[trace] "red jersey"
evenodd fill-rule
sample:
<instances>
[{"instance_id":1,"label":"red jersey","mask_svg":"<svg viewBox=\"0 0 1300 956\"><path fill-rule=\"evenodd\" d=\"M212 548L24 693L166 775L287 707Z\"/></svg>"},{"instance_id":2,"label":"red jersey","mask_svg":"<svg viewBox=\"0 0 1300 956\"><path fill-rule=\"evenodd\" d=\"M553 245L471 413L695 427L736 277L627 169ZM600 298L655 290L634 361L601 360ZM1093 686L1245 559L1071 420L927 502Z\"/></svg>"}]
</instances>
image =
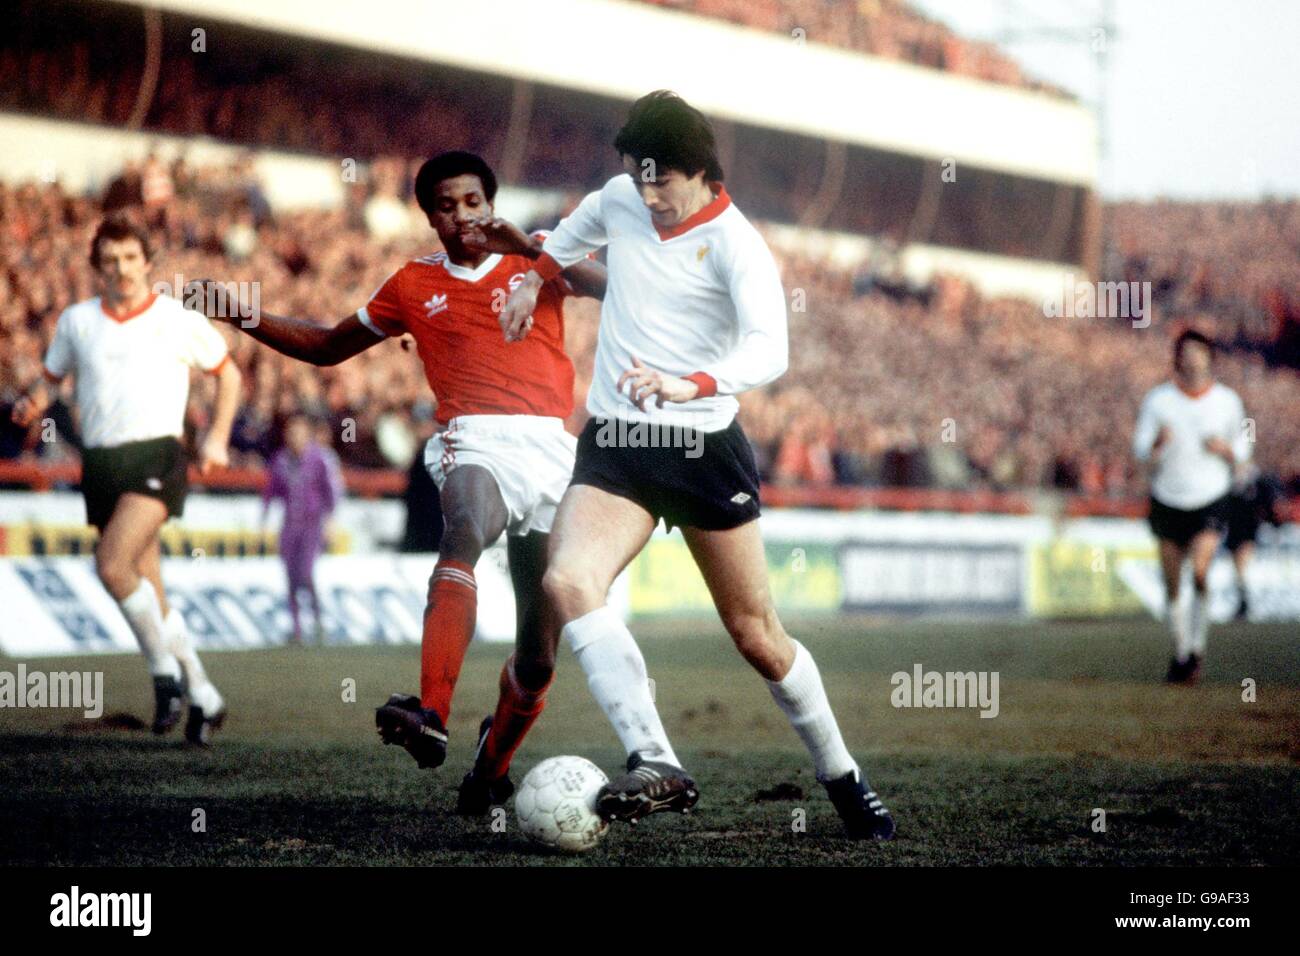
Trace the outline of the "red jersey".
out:
<instances>
[{"instance_id":1,"label":"red jersey","mask_svg":"<svg viewBox=\"0 0 1300 956\"><path fill-rule=\"evenodd\" d=\"M530 332L522 342L506 343L498 317L508 297L535 263L525 256L492 254L476 269L455 265L442 252L410 261L391 276L358 313L362 322L381 336L412 334L430 385L438 399L437 420L444 425L456 416L480 414L516 414L566 418L573 407L574 368L564 349L563 298L573 293L562 277L542 285Z\"/></svg>"}]
</instances>

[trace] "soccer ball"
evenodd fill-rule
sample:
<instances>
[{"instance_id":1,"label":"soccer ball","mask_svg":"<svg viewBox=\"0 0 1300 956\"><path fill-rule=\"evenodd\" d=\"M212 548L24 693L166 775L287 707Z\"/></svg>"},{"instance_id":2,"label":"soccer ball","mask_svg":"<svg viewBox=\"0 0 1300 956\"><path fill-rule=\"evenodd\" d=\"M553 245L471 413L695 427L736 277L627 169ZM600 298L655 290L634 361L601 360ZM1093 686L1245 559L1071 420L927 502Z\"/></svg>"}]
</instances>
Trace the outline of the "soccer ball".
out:
<instances>
[{"instance_id":1,"label":"soccer ball","mask_svg":"<svg viewBox=\"0 0 1300 956\"><path fill-rule=\"evenodd\" d=\"M515 809L521 830L531 840L546 847L569 853L580 853L592 849L608 830L608 823L597 815L594 809L596 795L608 779L601 769L585 758L574 756L560 756L547 759L532 768L524 778L515 797Z\"/></svg>"}]
</instances>

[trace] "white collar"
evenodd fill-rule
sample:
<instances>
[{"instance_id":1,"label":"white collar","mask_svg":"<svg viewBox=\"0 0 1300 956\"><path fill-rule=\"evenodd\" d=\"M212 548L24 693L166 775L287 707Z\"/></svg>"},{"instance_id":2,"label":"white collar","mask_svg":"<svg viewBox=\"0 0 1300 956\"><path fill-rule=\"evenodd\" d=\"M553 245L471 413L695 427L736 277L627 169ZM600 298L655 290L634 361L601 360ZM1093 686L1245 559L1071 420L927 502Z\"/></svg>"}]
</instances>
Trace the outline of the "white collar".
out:
<instances>
[{"instance_id":1,"label":"white collar","mask_svg":"<svg viewBox=\"0 0 1300 956\"><path fill-rule=\"evenodd\" d=\"M442 259L442 265L450 275L456 278L471 282L477 282L496 268L503 257L499 254L490 254L477 268L473 269L455 264L448 258Z\"/></svg>"}]
</instances>

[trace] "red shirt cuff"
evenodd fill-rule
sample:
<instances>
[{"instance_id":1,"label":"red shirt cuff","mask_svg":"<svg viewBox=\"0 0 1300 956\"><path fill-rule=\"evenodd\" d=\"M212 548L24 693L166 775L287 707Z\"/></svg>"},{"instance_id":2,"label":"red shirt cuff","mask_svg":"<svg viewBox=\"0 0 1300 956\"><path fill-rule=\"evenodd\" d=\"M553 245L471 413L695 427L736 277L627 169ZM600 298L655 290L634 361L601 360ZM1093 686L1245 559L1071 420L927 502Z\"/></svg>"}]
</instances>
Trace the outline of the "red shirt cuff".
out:
<instances>
[{"instance_id":1,"label":"red shirt cuff","mask_svg":"<svg viewBox=\"0 0 1300 956\"><path fill-rule=\"evenodd\" d=\"M535 262L533 267L533 271L537 272L544 281L551 281L563 271L563 267L546 252L542 252Z\"/></svg>"},{"instance_id":2,"label":"red shirt cuff","mask_svg":"<svg viewBox=\"0 0 1300 956\"><path fill-rule=\"evenodd\" d=\"M217 365L207 371L208 374L212 374L214 375L220 373L221 371L230 360L230 355L228 352Z\"/></svg>"},{"instance_id":3,"label":"red shirt cuff","mask_svg":"<svg viewBox=\"0 0 1300 956\"><path fill-rule=\"evenodd\" d=\"M717 384L715 379L706 373L702 372L697 372L684 377L686 381L690 381L696 384L699 390L696 398L706 398L715 396L717 393Z\"/></svg>"}]
</instances>

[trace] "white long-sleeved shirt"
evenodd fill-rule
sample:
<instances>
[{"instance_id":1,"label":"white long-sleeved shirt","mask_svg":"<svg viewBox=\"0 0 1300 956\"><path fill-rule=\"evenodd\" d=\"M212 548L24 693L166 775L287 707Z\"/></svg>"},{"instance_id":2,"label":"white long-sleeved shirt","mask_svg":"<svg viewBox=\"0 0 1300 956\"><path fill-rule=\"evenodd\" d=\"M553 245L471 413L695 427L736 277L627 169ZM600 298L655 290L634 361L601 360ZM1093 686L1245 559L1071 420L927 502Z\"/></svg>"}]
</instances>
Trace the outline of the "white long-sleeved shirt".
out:
<instances>
[{"instance_id":1,"label":"white long-sleeved shirt","mask_svg":"<svg viewBox=\"0 0 1300 956\"><path fill-rule=\"evenodd\" d=\"M786 302L777 266L763 239L720 187L713 202L681 224L665 231L656 227L631 177L623 173L589 196L546 239L536 270L546 279L603 246L608 246L608 282L603 302L593 376L587 406L593 416L687 426L711 433L728 427L739 408L734 395L778 378L788 365ZM643 413L616 384L622 373L633 368L633 356L648 368L697 381L701 394L690 402L659 405L652 399Z\"/></svg>"},{"instance_id":2,"label":"white long-sleeved shirt","mask_svg":"<svg viewBox=\"0 0 1300 956\"><path fill-rule=\"evenodd\" d=\"M1230 445L1237 463L1249 460L1252 450L1243 403L1234 390L1216 382L1198 396L1189 395L1171 381L1152 388L1141 404L1133 439L1133 455L1142 462L1154 458L1151 483L1151 496L1166 506L1191 511L1206 506L1227 494L1232 484L1232 467L1220 456L1205 450L1204 443L1209 437L1218 437ZM1170 440L1153 454L1154 444L1162 425L1170 429Z\"/></svg>"}]
</instances>

